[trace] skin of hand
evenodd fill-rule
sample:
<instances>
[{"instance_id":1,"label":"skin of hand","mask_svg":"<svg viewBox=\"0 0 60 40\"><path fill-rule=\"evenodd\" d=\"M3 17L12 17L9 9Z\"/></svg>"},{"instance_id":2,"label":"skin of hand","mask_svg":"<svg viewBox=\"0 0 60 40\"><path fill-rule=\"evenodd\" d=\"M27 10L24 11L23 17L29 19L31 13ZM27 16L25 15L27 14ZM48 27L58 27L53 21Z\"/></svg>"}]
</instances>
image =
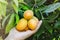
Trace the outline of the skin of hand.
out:
<instances>
[{"instance_id":1,"label":"skin of hand","mask_svg":"<svg viewBox=\"0 0 60 40\"><path fill-rule=\"evenodd\" d=\"M16 28L11 29L10 33L9 34L5 39L6 40L24 40L32 35L37 32L40 27L42 23L42 20L40 20L38 24L36 29L32 31L30 30L25 31L21 32L17 31Z\"/></svg>"}]
</instances>

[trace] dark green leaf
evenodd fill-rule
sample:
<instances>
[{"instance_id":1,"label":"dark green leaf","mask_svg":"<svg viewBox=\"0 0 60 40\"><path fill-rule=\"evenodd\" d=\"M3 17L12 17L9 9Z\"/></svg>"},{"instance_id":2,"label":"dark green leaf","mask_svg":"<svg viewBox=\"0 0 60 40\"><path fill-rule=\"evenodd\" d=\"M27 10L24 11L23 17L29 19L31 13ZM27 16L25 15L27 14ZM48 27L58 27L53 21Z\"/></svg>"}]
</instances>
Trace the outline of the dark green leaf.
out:
<instances>
[{"instance_id":1,"label":"dark green leaf","mask_svg":"<svg viewBox=\"0 0 60 40\"><path fill-rule=\"evenodd\" d=\"M19 18L23 18L24 11L20 10L18 12Z\"/></svg>"},{"instance_id":2,"label":"dark green leaf","mask_svg":"<svg viewBox=\"0 0 60 40\"><path fill-rule=\"evenodd\" d=\"M60 21L59 21L57 22L56 22L54 27L60 29Z\"/></svg>"},{"instance_id":3,"label":"dark green leaf","mask_svg":"<svg viewBox=\"0 0 60 40\"><path fill-rule=\"evenodd\" d=\"M41 15L40 12L35 9L34 13L36 17L40 20L41 19Z\"/></svg>"},{"instance_id":4,"label":"dark green leaf","mask_svg":"<svg viewBox=\"0 0 60 40\"><path fill-rule=\"evenodd\" d=\"M37 36L37 40L41 34L45 32L45 28L44 30L45 25L44 20L40 28L33 37L33 40L36 39Z\"/></svg>"},{"instance_id":5,"label":"dark green leaf","mask_svg":"<svg viewBox=\"0 0 60 40\"><path fill-rule=\"evenodd\" d=\"M36 0L36 4L39 6L43 5L46 1L47 0Z\"/></svg>"},{"instance_id":6,"label":"dark green leaf","mask_svg":"<svg viewBox=\"0 0 60 40\"><path fill-rule=\"evenodd\" d=\"M23 0L31 7L33 7L34 3L35 5L35 0Z\"/></svg>"}]
</instances>

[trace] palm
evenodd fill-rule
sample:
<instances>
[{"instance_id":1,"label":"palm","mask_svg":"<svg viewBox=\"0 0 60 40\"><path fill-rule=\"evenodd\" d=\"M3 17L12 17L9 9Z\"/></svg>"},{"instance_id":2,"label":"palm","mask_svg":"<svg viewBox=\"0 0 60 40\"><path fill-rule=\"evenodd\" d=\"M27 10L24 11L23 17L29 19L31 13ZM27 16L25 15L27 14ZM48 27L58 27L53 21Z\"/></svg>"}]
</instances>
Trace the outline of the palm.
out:
<instances>
[{"instance_id":1,"label":"palm","mask_svg":"<svg viewBox=\"0 0 60 40\"><path fill-rule=\"evenodd\" d=\"M17 31L14 27L10 32L10 33L6 39L4 40L12 40L10 39L18 40L22 40L27 38L34 34L36 31L37 33L37 31L41 25L42 21L39 21L39 22L36 29L33 31L29 30L21 32Z\"/></svg>"}]
</instances>

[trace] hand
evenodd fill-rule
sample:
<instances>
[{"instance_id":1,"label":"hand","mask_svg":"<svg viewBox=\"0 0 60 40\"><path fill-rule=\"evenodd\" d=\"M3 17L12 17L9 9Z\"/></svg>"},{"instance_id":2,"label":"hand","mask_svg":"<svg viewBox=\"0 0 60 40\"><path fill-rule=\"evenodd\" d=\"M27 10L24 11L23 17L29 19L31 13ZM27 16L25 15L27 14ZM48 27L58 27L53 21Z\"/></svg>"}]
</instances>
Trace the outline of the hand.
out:
<instances>
[{"instance_id":1,"label":"hand","mask_svg":"<svg viewBox=\"0 0 60 40\"><path fill-rule=\"evenodd\" d=\"M9 34L5 40L23 40L29 37L35 33L37 32L40 27L42 23L42 20L40 21L39 22L36 29L32 31L30 30L29 30L22 32L17 31L16 28L11 29L10 33Z\"/></svg>"}]
</instances>

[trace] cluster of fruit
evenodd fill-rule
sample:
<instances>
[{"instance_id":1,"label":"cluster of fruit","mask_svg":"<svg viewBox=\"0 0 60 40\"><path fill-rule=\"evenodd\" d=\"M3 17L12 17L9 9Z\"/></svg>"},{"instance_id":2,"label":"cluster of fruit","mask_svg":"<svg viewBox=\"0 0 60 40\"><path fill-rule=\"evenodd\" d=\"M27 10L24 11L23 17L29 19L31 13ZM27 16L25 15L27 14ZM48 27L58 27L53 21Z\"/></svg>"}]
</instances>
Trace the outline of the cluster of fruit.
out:
<instances>
[{"instance_id":1,"label":"cluster of fruit","mask_svg":"<svg viewBox=\"0 0 60 40\"><path fill-rule=\"evenodd\" d=\"M24 31L29 30L34 30L37 26L38 22L38 18L35 17L33 11L31 10L26 10L23 15L25 17L21 19L20 20L17 25L16 28L18 31L23 31L26 30Z\"/></svg>"}]
</instances>

